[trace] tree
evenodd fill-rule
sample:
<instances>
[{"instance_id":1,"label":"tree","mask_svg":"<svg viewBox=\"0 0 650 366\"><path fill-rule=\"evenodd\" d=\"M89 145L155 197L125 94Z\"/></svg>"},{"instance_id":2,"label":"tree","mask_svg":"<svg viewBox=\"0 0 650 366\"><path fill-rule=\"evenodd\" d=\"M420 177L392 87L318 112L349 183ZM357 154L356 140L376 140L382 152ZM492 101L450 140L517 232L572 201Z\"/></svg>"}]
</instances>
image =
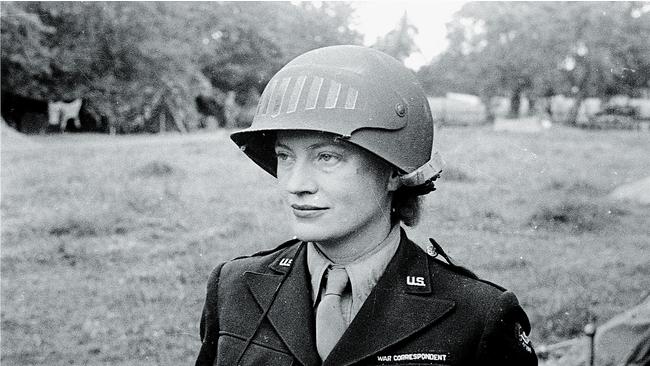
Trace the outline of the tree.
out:
<instances>
[{"instance_id":1,"label":"tree","mask_svg":"<svg viewBox=\"0 0 650 366\"><path fill-rule=\"evenodd\" d=\"M439 77L440 72L449 72L455 79L448 85L484 95L509 93L511 97L513 109L517 107L517 101L522 92L527 92L533 96L542 96L552 90L556 93L570 94L576 98L574 120L581 100L588 96L602 95L607 91L617 90L632 93L640 87L648 87L650 58L650 8L642 3L627 2L605 3L578 2L560 3L552 2L486 3L467 3L448 25L449 50L420 73L426 84L444 86L448 81L448 76Z\"/></svg>"},{"instance_id":2,"label":"tree","mask_svg":"<svg viewBox=\"0 0 650 366\"><path fill-rule=\"evenodd\" d=\"M413 38L418 34L418 29L409 22L406 10L401 18L399 23L396 29L392 30L383 37L377 40L377 41L372 47L382 51L392 56L401 61L407 58L414 52L419 51Z\"/></svg>"},{"instance_id":3,"label":"tree","mask_svg":"<svg viewBox=\"0 0 650 366\"><path fill-rule=\"evenodd\" d=\"M33 82L21 90L23 94L50 99L70 99L82 97L91 102L96 112L107 116L119 125L123 131L134 130L135 116L142 113L148 101L153 100L156 93L172 89L186 91L193 89L201 74L193 68L192 57L199 43L192 34L192 29L176 20L174 11L182 13L184 20L196 15L189 6L178 4L144 3L48 3L23 3L13 5L17 12L28 14L30 18L43 24L50 33L40 39L45 70L36 76L26 68L16 69L9 58L15 57L17 40L21 31L3 28L3 70L2 74L3 88L19 91L22 80L27 79ZM170 94L180 96L173 109L189 116L194 110L190 93L177 92ZM4 43L4 36L11 40Z\"/></svg>"},{"instance_id":4,"label":"tree","mask_svg":"<svg viewBox=\"0 0 650 366\"><path fill-rule=\"evenodd\" d=\"M191 121L195 112L194 99L199 93L210 92L213 85L224 90L249 91L252 87L261 91L272 74L291 58L309 49L340 43L358 43L361 37L349 27L352 10L348 3L310 3L222 2L204 3L126 2L32 2L30 3L2 3L2 87L28 96L52 99L70 99L82 96L92 102L96 109L118 123L124 132L141 130L141 120L135 118L146 113L153 101L165 101L168 110L178 111L178 118Z\"/></svg>"},{"instance_id":5,"label":"tree","mask_svg":"<svg viewBox=\"0 0 650 366\"><path fill-rule=\"evenodd\" d=\"M37 15L26 11L18 4L11 2L4 2L0 13L2 54L1 52L2 78L3 87L11 89L20 94L25 94L26 90L37 86L36 79L48 75L51 71L49 67L50 51L44 43L45 36L53 33L54 29L43 24ZM5 77L13 74L13 78Z\"/></svg>"},{"instance_id":6,"label":"tree","mask_svg":"<svg viewBox=\"0 0 650 366\"><path fill-rule=\"evenodd\" d=\"M202 70L214 86L222 90L233 90L239 93L247 93L252 87L260 93L273 74L291 59L308 50L325 46L344 43L360 43L360 35L349 28L352 9L347 3L327 2L316 4L307 2L294 5L289 3L243 2L221 3L224 12L228 14L227 21L212 28L205 43L209 51L204 53L200 62Z\"/></svg>"}]
</instances>

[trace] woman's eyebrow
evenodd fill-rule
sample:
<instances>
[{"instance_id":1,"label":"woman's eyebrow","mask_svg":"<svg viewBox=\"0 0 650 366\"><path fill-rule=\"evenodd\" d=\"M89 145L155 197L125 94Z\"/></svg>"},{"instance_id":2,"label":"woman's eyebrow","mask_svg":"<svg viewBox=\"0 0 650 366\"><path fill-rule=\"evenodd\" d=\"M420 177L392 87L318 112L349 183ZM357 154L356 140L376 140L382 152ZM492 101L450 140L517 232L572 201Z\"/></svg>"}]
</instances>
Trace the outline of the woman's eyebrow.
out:
<instances>
[{"instance_id":1,"label":"woman's eyebrow","mask_svg":"<svg viewBox=\"0 0 650 366\"><path fill-rule=\"evenodd\" d=\"M276 141L274 148L283 148L289 150L290 150L292 149L288 146L284 144L280 143L277 143Z\"/></svg>"},{"instance_id":2,"label":"woman's eyebrow","mask_svg":"<svg viewBox=\"0 0 650 366\"><path fill-rule=\"evenodd\" d=\"M319 142L311 145L307 148L310 150L326 147L332 147L336 148L343 149L345 148L343 144L335 141L329 141L325 142Z\"/></svg>"},{"instance_id":3,"label":"woman's eyebrow","mask_svg":"<svg viewBox=\"0 0 650 366\"><path fill-rule=\"evenodd\" d=\"M323 142L318 142L308 146L306 150L311 150L326 147L332 147L337 148L344 149L345 147L342 143L334 141L327 141ZM289 146L282 143L280 143L276 142L274 147L277 148L283 148L288 150L292 150Z\"/></svg>"}]
</instances>

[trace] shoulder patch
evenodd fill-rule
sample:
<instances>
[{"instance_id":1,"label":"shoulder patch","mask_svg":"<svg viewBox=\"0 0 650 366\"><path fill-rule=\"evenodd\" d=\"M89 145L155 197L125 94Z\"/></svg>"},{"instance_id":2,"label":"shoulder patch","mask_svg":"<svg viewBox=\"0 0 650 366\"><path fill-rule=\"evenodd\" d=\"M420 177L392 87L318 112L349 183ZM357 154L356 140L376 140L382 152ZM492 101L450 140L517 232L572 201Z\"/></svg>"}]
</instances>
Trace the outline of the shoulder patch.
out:
<instances>
[{"instance_id":1,"label":"shoulder patch","mask_svg":"<svg viewBox=\"0 0 650 366\"><path fill-rule=\"evenodd\" d=\"M246 258L263 256L267 255L272 254L279 251L289 247L300 242L301 241L297 239L294 239L287 241L274 248L270 249L263 250L252 254L246 255L241 256L233 258L232 260L234 260Z\"/></svg>"},{"instance_id":2,"label":"shoulder patch","mask_svg":"<svg viewBox=\"0 0 650 366\"><path fill-rule=\"evenodd\" d=\"M515 321L514 329L515 335L515 339L517 339L522 349L529 353L533 352L532 343L531 341L528 337L520 323L516 322Z\"/></svg>"}]
</instances>

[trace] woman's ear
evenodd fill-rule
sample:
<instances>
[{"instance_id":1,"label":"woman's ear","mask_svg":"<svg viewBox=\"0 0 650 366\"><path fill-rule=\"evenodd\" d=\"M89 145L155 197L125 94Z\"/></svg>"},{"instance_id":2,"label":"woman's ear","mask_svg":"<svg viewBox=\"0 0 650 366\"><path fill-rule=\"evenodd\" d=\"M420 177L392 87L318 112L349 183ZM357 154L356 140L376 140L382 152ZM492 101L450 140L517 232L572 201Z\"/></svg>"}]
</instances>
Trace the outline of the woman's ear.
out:
<instances>
[{"instance_id":1,"label":"woman's ear","mask_svg":"<svg viewBox=\"0 0 650 366\"><path fill-rule=\"evenodd\" d=\"M396 168L392 168L391 170L391 174L390 174L387 186L388 191L393 192L397 190L401 186L401 182L399 173Z\"/></svg>"}]
</instances>

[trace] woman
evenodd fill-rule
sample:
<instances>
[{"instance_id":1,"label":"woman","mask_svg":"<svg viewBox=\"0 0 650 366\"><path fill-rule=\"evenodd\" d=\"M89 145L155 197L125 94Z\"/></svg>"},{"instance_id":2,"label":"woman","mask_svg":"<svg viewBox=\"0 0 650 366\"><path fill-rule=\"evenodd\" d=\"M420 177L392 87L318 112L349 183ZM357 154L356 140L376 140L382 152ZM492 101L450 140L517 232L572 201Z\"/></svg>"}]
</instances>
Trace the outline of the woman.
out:
<instances>
[{"instance_id":1,"label":"woman","mask_svg":"<svg viewBox=\"0 0 650 366\"><path fill-rule=\"evenodd\" d=\"M469 271L434 258L408 239L399 225L413 226L419 217L419 197L434 190L433 183L441 171L436 153L432 158L433 122L425 95L412 74L393 58L378 51L358 46L335 46L310 51L294 59L272 78L262 96L251 128L233 133L232 138L257 165L276 177L285 194L285 202L296 238L273 249L218 265L210 276L201 325L202 346L196 365L387 365L391 364L500 365L537 365L536 356L527 337L531 327L515 296L502 288L479 279Z\"/></svg>"}]
</instances>

